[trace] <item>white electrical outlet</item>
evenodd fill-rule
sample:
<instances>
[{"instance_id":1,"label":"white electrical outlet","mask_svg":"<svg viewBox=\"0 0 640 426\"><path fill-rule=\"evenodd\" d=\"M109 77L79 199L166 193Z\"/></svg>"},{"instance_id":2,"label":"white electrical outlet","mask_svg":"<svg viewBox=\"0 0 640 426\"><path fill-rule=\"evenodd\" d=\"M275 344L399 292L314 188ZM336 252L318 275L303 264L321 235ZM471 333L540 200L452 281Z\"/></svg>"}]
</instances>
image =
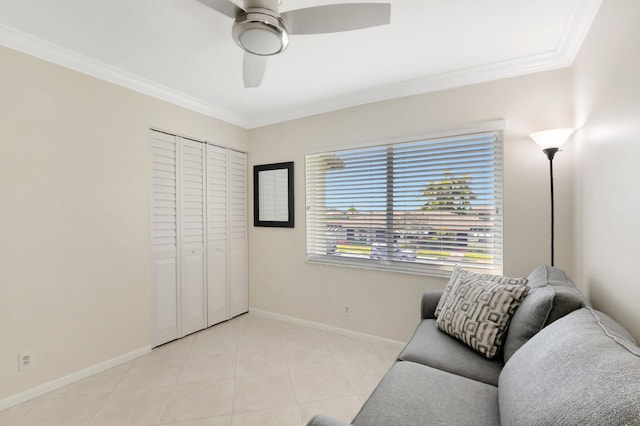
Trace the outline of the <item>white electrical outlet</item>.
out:
<instances>
[{"instance_id":1,"label":"white electrical outlet","mask_svg":"<svg viewBox=\"0 0 640 426\"><path fill-rule=\"evenodd\" d=\"M29 369L32 367L33 363L33 351L26 351L19 353L19 359L18 370L20 371L24 370Z\"/></svg>"}]
</instances>

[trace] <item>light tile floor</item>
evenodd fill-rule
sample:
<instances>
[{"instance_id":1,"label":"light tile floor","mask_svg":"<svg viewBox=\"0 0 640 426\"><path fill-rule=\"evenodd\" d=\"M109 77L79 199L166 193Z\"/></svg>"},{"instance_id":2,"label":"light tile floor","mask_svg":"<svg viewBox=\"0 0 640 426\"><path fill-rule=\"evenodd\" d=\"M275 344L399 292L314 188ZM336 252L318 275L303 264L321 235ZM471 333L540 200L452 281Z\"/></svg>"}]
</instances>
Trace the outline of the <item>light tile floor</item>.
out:
<instances>
[{"instance_id":1,"label":"light tile floor","mask_svg":"<svg viewBox=\"0 0 640 426\"><path fill-rule=\"evenodd\" d=\"M17 406L0 412L0 425L89 425L93 426L114 425L163 425L220 426L259 425L304 426L315 413L323 413L349 422L396 358L402 346L396 344L356 339L247 314L162 346L142 357Z\"/></svg>"}]
</instances>

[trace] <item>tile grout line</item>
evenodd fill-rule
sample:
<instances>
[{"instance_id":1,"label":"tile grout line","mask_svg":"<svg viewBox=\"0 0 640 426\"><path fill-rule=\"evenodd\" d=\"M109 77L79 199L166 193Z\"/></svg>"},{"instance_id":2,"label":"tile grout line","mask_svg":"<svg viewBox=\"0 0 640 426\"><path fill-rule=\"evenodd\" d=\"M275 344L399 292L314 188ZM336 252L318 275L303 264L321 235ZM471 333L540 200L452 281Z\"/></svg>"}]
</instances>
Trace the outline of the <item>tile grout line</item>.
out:
<instances>
[{"instance_id":1,"label":"tile grout line","mask_svg":"<svg viewBox=\"0 0 640 426\"><path fill-rule=\"evenodd\" d=\"M12 424L16 426L30 414L38 405L44 401L44 399L36 401L37 400L32 400L33 402L33 406L29 409ZM30 402L28 401L21 403L24 404ZM6 410L8 410L15 407L11 407Z\"/></svg>"},{"instance_id":2,"label":"tile grout line","mask_svg":"<svg viewBox=\"0 0 640 426\"><path fill-rule=\"evenodd\" d=\"M355 385L344 368L343 367L342 363L337 359L336 355L327 341L325 335L321 334L321 337L335 361L343 375L347 380L349 383L356 398L360 399L358 395L358 391Z\"/></svg>"},{"instance_id":3,"label":"tile grout line","mask_svg":"<svg viewBox=\"0 0 640 426\"><path fill-rule=\"evenodd\" d=\"M301 403L298 396L293 380L291 367L286 354L283 341L282 330L278 330L278 340L285 362L287 366L287 373L290 385L293 392L294 397L296 401L296 406L301 426L304 426L302 416Z\"/></svg>"},{"instance_id":4,"label":"tile grout line","mask_svg":"<svg viewBox=\"0 0 640 426\"><path fill-rule=\"evenodd\" d=\"M85 424L85 425L90 426L91 424L95 419L99 413L101 411L111 398L113 394L113 389L112 391L108 393L108 395L96 410L90 418Z\"/></svg>"},{"instance_id":5,"label":"tile grout line","mask_svg":"<svg viewBox=\"0 0 640 426\"><path fill-rule=\"evenodd\" d=\"M241 323L241 316L239 316L237 322L237 329L235 338L234 359L233 389L232 393L231 404L231 412L230 414L231 418L231 422L233 422L233 418L235 411L235 400L237 388L237 363L238 359L239 343Z\"/></svg>"},{"instance_id":6,"label":"tile grout line","mask_svg":"<svg viewBox=\"0 0 640 426\"><path fill-rule=\"evenodd\" d=\"M129 373L129 371L136 362L132 359L126 369L126 370L115 386L108 392L108 396L105 400L96 411L88 422L86 426L91 426L100 412L106 405L113 396L114 392L116 392L127 374ZM113 367L110 369L105 371L105 372L110 370L117 367Z\"/></svg>"},{"instance_id":7,"label":"tile grout line","mask_svg":"<svg viewBox=\"0 0 640 426\"><path fill-rule=\"evenodd\" d=\"M175 385L170 386L170 391L166 398L159 416L157 424L159 425L166 424L162 420L170 401L174 395L176 391L177 386L178 386L186 365L191 355L191 351L195 343L196 338L194 336L193 340L187 351L187 355L188 354L181 367L180 372L177 377Z\"/></svg>"}]
</instances>

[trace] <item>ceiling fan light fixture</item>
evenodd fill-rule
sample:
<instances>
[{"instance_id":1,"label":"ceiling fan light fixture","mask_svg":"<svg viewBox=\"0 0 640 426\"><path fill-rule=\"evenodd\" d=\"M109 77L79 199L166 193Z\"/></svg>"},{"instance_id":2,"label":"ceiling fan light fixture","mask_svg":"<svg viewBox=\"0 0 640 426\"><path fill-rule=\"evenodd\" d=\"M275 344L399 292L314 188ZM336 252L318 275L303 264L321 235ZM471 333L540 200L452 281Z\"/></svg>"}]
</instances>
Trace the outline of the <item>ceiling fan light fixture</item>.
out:
<instances>
[{"instance_id":1,"label":"ceiling fan light fixture","mask_svg":"<svg viewBox=\"0 0 640 426\"><path fill-rule=\"evenodd\" d=\"M288 32L286 27L284 21L268 9L250 9L245 13L238 16L235 21L233 26L232 33L234 39L239 46L248 52L256 55L265 56L273 55L281 52L288 46Z\"/></svg>"},{"instance_id":2,"label":"ceiling fan light fixture","mask_svg":"<svg viewBox=\"0 0 640 426\"><path fill-rule=\"evenodd\" d=\"M243 58L243 85L248 88L258 87L265 73L268 57L280 53L288 47L289 35L318 34L356 30L390 24L391 3L339 3L289 10L280 14L279 9L281 0L244 0L245 9L236 4L239 0L197 0L202 4L234 20L232 34L235 43L245 51Z\"/></svg>"}]
</instances>

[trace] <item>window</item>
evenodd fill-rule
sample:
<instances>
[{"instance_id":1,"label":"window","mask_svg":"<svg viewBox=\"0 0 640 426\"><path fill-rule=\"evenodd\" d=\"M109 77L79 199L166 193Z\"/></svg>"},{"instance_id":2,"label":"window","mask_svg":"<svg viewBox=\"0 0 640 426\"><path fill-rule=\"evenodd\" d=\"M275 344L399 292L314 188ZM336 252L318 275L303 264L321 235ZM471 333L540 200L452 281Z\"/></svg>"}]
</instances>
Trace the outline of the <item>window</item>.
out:
<instances>
[{"instance_id":1,"label":"window","mask_svg":"<svg viewBox=\"0 0 640 426\"><path fill-rule=\"evenodd\" d=\"M446 274L456 264L472 269L502 273L502 155L501 131L487 132L310 154L306 156L307 256L308 260L441 275Z\"/></svg>"}]
</instances>

